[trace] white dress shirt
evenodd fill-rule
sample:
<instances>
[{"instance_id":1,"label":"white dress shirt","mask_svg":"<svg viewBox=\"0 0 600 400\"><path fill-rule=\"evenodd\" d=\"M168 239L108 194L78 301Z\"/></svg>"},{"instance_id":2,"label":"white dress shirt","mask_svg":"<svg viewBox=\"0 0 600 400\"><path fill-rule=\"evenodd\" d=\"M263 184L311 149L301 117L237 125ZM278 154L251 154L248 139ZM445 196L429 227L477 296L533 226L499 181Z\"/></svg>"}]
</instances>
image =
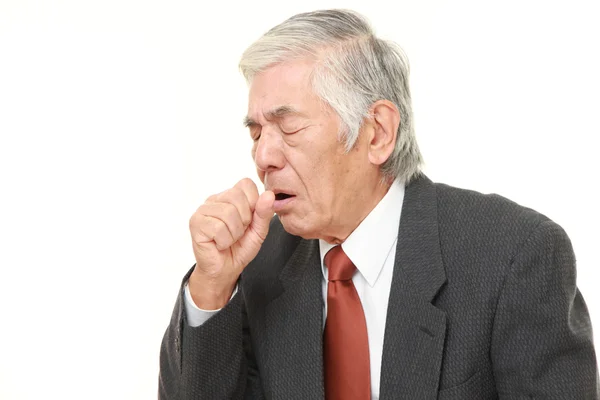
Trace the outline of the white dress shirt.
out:
<instances>
[{"instance_id":1,"label":"white dress shirt","mask_svg":"<svg viewBox=\"0 0 600 400\"><path fill-rule=\"evenodd\" d=\"M388 192L377 205L342 244L343 250L356 267L357 271L352 279L362 304L365 315L369 345L371 380L371 400L379 400L381 363L388 303L394 267L396 245L402 205L404 196L404 184L396 180L391 186ZM192 326L199 326L220 310L209 311L199 309L193 301L186 284L185 291L185 306L188 323ZM322 289L324 303L323 328L327 313L327 269L323 262L326 253L335 246L319 239L321 266L323 274Z\"/></svg>"}]
</instances>

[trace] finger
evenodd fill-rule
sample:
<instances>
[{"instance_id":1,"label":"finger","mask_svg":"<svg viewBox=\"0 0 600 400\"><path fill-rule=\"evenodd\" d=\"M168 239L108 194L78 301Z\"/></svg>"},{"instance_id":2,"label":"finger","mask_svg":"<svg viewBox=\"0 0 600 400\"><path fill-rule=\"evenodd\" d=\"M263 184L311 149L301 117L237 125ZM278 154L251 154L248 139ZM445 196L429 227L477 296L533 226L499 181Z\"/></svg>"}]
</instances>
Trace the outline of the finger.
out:
<instances>
[{"instance_id":1,"label":"finger","mask_svg":"<svg viewBox=\"0 0 600 400\"><path fill-rule=\"evenodd\" d=\"M207 198L206 197L205 203L209 203L218 202L219 196L228 191L226 190L212 195Z\"/></svg>"},{"instance_id":2,"label":"finger","mask_svg":"<svg viewBox=\"0 0 600 400\"><path fill-rule=\"evenodd\" d=\"M219 203L229 203L233 204L236 208L241 218L243 224L245 229L249 225L252 219L252 214L253 210L246 195L243 190L238 187L234 187L216 196L215 201Z\"/></svg>"},{"instance_id":3,"label":"finger","mask_svg":"<svg viewBox=\"0 0 600 400\"><path fill-rule=\"evenodd\" d=\"M253 211L259 196L258 191L255 183L249 178L245 178L236 183L235 187L241 189L244 193L247 198L250 205L251 210Z\"/></svg>"},{"instance_id":4,"label":"finger","mask_svg":"<svg viewBox=\"0 0 600 400\"><path fill-rule=\"evenodd\" d=\"M193 239L199 244L214 241L218 250L223 250L232 246L235 241L226 224L219 219L210 216L202 215L200 218L200 222L196 228L197 230L196 234L193 234Z\"/></svg>"},{"instance_id":5,"label":"finger","mask_svg":"<svg viewBox=\"0 0 600 400\"><path fill-rule=\"evenodd\" d=\"M236 206L230 203L223 202L221 203L207 203L198 208L197 213L209 217L218 219L226 225L235 242L244 234L246 227L244 224ZM247 212L249 214L249 206L246 204Z\"/></svg>"},{"instance_id":6,"label":"finger","mask_svg":"<svg viewBox=\"0 0 600 400\"><path fill-rule=\"evenodd\" d=\"M274 206L275 196L272 191L266 191L262 193L257 201L251 225L251 229L264 241L267 235L269 229L269 225L274 213Z\"/></svg>"}]
</instances>

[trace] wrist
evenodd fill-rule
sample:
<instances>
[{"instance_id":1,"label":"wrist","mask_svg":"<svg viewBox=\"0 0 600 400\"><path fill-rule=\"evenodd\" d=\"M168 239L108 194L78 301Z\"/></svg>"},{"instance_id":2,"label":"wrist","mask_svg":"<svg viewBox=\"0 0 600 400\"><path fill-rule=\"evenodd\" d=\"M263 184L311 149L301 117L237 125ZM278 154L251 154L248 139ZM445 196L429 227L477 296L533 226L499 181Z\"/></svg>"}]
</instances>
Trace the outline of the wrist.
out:
<instances>
[{"instance_id":1,"label":"wrist","mask_svg":"<svg viewBox=\"0 0 600 400\"><path fill-rule=\"evenodd\" d=\"M230 300L235 287L235 282L232 284L223 284L210 279L192 274L188 281L188 286L189 292L194 303L200 309L208 311L218 310L226 306Z\"/></svg>"}]
</instances>

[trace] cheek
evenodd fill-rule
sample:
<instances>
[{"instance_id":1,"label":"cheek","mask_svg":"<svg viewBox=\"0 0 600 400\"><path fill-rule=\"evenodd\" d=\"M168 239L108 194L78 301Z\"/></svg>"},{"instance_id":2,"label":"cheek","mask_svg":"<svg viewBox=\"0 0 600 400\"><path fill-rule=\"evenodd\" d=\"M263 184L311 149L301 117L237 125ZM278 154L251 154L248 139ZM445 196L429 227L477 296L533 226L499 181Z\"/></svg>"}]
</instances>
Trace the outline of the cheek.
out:
<instances>
[{"instance_id":1,"label":"cheek","mask_svg":"<svg viewBox=\"0 0 600 400\"><path fill-rule=\"evenodd\" d=\"M260 181L264 183L264 178L265 172L260 170L255 164L256 169L258 177L259 177ZM253 161L255 161L256 147L256 143L254 143L251 150L251 157Z\"/></svg>"},{"instance_id":2,"label":"cheek","mask_svg":"<svg viewBox=\"0 0 600 400\"><path fill-rule=\"evenodd\" d=\"M302 175L307 186L314 192L313 195L322 199L326 197L333 187L337 184L336 179L336 171L337 167L335 164L337 160L333 159L332 155L319 151L313 151L306 157L304 157L297 170L300 175Z\"/></svg>"}]
</instances>

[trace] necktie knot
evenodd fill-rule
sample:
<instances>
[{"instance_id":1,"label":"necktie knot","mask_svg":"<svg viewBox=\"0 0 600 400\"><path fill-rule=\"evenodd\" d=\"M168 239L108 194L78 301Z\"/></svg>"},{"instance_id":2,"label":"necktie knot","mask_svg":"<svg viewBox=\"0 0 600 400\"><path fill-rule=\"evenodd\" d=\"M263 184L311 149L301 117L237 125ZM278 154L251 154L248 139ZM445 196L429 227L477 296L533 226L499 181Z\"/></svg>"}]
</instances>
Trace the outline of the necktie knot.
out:
<instances>
[{"instance_id":1,"label":"necktie knot","mask_svg":"<svg viewBox=\"0 0 600 400\"><path fill-rule=\"evenodd\" d=\"M328 281L338 281L351 280L356 270L355 266L345 253L340 245L338 245L330 250L326 255L324 261L328 271Z\"/></svg>"}]
</instances>

